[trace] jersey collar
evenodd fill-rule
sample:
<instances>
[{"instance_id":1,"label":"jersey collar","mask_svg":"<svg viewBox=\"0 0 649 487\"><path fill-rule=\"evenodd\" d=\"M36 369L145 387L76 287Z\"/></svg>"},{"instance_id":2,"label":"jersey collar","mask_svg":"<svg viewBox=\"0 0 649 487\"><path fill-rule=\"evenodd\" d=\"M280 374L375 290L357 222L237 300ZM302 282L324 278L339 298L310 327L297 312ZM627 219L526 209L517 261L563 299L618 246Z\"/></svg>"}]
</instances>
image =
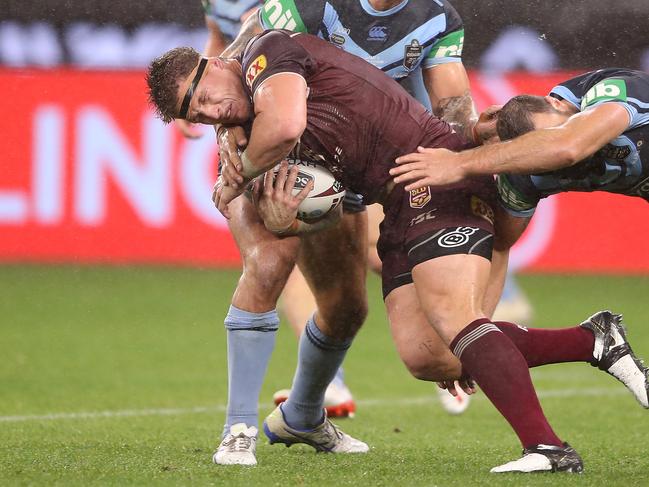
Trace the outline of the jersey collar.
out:
<instances>
[{"instance_id":1,"label":"jersey collar","mask_svg":"<svg viewBox=\"0 0 649 487\"><path fill-rule=\"evenodd\" d=\"M371 15L379 17L391 15L399 11L405 7L410 0L404 0L400 3L388 10L382 11L376 10L369 2L369 0L360 0L361 5L366 12Z\"/></svg>"}]
</instances>

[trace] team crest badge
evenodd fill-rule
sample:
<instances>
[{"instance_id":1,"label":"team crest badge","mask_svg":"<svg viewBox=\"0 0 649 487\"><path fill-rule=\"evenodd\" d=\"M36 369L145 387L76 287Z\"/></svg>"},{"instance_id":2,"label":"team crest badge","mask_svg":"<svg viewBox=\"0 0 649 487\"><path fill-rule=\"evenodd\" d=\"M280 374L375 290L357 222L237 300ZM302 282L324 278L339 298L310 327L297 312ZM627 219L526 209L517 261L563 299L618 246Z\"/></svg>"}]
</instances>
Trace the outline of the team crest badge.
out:
<instances>
[{"instance_id":1,"label":"team crest badge","mask_svg":"<svg viewBox=\"0 0 649 487\"><path fill-rule=\"evenodd\" d=\"M473 195L471 197L471 209L474 214L475 215L484 219L488 221L492 224L494 223L494 212L490 205L489 205L481 199Z\"/></svg>"},{"instance_id":2,"label":"team crest badge","mask_svg":"<svg viewBox=\"0 0 649 487\"><path fill-rule=\"evenodd\" d=\"M404 48L404 59L403 64L406 70L410 71L413 70L421 56L423 51L421 44L419 43L417 39L413 39L410 44L407 44Z\"/></svg>"},{"instance_id":3,"label":"team crest badge","mask_svg":"<svg viewBox=\"0 0 649 487\"><path fill-rule=\"evenodd\" d=\"M251 63L246 72L246 82L251 90L253 83L260 73L265 69L267 65L267 60L264 54L259 56Z\"/></svg>"},{"instance_id":4,"label":"team crest badge","mask_svg":"<svg viewBox=\"0 0 649 487\"><path fill-rule=\"evenodd\" d=\"M429 186L425 187L411 190L410 192L409 199L410 207L415 209L419 209L424 207L431 199L431 191Z\"/></svg>"}]
</instances>

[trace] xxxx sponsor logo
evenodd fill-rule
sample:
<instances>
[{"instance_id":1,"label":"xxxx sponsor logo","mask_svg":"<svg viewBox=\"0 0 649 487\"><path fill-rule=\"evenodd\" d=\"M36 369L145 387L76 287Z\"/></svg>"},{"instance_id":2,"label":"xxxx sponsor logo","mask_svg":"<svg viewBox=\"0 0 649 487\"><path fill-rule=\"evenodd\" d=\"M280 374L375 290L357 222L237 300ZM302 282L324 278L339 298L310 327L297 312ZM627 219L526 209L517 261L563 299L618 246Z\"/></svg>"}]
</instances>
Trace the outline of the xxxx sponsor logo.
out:
<instances>
[{"instance_id":1,"label":"xxxx sponsor logo","mask_svg":"<svg viewBox=\"0 0 649 487\"><path fill-rule=\"evenodd\" d=\"M423 208L431 199L431 191L429 186L425 187L411 190L409 195L409 199L410 207L416 209Z\"/></svg>"},{"instance_id":2,"label":"xxxx sponsor logo","mask_svg":"<svg viewBox=\"0 0 649 487\"><path fill-rule=\"evenodd\" d=\"M246 72L246 82L251 90L254 81L258 76L267 66L267 60L264 54L259 56L251 63Z\"/></svg>"}]
</instances>

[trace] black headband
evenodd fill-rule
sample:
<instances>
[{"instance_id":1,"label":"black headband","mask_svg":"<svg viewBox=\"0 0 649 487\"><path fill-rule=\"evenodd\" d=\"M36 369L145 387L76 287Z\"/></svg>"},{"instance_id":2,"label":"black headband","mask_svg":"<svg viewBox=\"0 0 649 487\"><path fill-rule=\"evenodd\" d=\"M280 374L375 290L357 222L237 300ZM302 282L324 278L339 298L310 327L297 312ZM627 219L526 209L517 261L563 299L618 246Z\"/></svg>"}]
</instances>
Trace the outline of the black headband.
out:
<instances>
[{"instance_id":1,"label":"black headband","mask_svg":"<svg viewBox=\"0 0 649 487\"><path fill-rule=\"evenodd\" d=\"M188 109L196 87L201 78L207 64L208 60L207 58L201 58L199 63L197 72L190 85L183 99L179 114L179 119L185 119L187 115Z\"/></svg>"}]
</instances>

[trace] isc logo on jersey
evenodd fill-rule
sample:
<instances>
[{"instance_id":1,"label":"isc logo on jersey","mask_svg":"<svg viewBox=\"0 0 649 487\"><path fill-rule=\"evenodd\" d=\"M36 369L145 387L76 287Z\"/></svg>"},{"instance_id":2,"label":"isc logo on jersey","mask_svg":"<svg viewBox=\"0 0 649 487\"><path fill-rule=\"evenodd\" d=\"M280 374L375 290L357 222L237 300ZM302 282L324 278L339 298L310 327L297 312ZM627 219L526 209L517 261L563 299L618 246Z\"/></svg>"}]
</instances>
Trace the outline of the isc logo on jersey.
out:
<instances>
[{"instance_id":1,"label":"isc logo on jersey","mask_svg":"<svg viewBox=\"0 0 649 487\"><path fill-rule=\"evenodd\" d=\"M627 100L627 92L625 80L615 79L607 79L598 83L589 90L588 91L582 100L581 107L582 110L588 106L601 101L610 100L618 100L626 102Z\"/></svg>"},{"instance_id":2,"label":"isc logo on jersey","mask_svg":"<svg viewBox=\"0 0 649 487\"><path fill-rule=\"evenodd\" d=\"M264 3L263 10L263 15L268 22L276 29L284 29L292 31L295 31L298 24L295 19L293 10L294 6L291 9L292 0L271 0Z\"/></svg>"}]
</instances>

